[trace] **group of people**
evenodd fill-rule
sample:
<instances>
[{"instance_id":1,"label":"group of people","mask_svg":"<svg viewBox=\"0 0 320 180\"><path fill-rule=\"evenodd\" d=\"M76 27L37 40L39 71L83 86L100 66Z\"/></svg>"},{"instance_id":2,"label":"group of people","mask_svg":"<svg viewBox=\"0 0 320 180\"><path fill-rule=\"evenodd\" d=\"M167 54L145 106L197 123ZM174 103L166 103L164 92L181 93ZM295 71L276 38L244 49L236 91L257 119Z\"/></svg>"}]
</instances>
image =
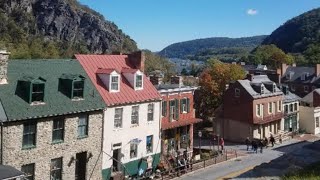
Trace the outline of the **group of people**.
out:
<instances>
[{"instance_id":1,"label":"group of people","mask_svg":"<svg viewBox=\"0 0 320 180\"><path fill-rule=\"evenodd\" d=\"M260 153L263 153L263 149L264 147L267 148L269 144L270 141L271 144L273 148L275 143L275 138L271 135L269 139L266 136L264 139L258 140L250 140L250 138L248 137L246 138L245 143L247 147L247 151L249 151L251 145L251 150L252 150L256 153L258 152L258 148L260 148Z\"/></svg>"}]
</instances>

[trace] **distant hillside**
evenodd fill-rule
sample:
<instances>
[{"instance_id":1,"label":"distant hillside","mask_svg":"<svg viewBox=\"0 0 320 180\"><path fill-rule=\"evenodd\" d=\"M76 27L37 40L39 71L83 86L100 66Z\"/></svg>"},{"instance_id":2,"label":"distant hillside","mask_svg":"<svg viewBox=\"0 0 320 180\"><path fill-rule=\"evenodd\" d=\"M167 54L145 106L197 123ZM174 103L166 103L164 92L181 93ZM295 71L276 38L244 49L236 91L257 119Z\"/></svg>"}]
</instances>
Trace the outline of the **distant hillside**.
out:
<instances>
[{"instance_id":1,"label":"distant hillside","mask_svg":"<svg viewBox=\"0 0 320 180\"><path fill-rule=\"evenodd\" d=\"M103 16L86 6L79 4L77 0L0 0L0 46L8 48L12 53L11 58L45 58L70 57L75 53L106 53L117 50L118 51L129 52L137 49L135 41L125 34L112 22L105 20Z\"/></svg>"},{"instance_id":2,"label":"distant hillside","mask_svg":"<svg viewBox=\"0 0 320 180\"><path fill-rule=\"evenodd\" d=\"M177 43L170 45L159 52L160 55L171 58L190 58L196 60L206 60L207 58L214 57L225 59L234 58L234 55L243 54L249 53L253 49L259 45L267 36L263 35L261 36L246 37L240 38L235 38L219 37L200 39L188 41Z\"/></svg>"},{"instance_id":3,"label":"distant hillside","mask_svg":"<svg viewBox=\"0 0 320 180\"><path fill-rule=\"evenodd\" d=\"M302 14L288 21L278 28L268 37L263 41L263 44L274 44L278 47L286 52L295 53L303 53L310 45L314 45L319 46L320 44L320 8L315 9Z\"/></svg>"}]
</instances>

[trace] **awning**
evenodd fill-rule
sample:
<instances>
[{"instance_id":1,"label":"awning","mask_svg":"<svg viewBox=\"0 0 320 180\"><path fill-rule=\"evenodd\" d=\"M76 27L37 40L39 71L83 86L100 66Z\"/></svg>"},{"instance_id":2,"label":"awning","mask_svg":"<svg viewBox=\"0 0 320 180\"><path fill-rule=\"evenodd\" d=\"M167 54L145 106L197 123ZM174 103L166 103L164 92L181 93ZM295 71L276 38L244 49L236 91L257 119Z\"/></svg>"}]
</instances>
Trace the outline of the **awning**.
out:
<instances>
[{"instance_id":1,"label":"awning","mask_svg":"<svg viewBox=\"0 0 320 180\"><path fill-rule=\"evenodd\" d=\"M198 123L202 121L202 119L194 118L190 118L192 119L184 120L179 120L171 122L168 122L162 123L161 128L163 130L170 129L178 127L186 126L192 124Z\"/></svg>"}]
</instances>

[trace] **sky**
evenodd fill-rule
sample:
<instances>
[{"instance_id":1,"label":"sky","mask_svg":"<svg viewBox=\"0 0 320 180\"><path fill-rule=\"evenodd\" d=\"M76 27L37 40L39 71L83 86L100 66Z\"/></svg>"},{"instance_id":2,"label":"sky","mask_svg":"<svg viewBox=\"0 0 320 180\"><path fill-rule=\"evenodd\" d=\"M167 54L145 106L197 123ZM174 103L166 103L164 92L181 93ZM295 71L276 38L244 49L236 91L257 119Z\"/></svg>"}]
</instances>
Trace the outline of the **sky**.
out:
<instances>
[{"instance_id":1,"label":"sky","mask_svg":"<svg viewBox=\"0 0 320 180\"><path fill-rule=\"evenodd\" d=\"M86 5L102 14L108 20L113 22L125 33L135 40L140 49L148 49L154 51L159 51L173 43L202 38L215 37L244 37L258 35L269 35L278 27L290 19L309 10L320 7L320 0L79 0L81 3Z\"/></svg>"}]
</instances>

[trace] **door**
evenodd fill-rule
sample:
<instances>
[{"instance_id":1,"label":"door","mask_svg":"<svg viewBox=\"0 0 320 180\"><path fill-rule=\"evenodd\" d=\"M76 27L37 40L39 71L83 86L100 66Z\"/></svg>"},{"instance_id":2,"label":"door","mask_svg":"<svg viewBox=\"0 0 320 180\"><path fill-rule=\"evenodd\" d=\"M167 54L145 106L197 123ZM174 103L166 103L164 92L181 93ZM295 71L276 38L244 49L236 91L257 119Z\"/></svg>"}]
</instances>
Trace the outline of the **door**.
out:
<instances>
[{"instance_id":1,"label":"door","mask_svg":"<svg viewBox=\"0 0 320 180\"><path fill-rule=\"evenodd\" d=\"M77 153L76 156L76 160L75 175L75 179L78 180L85 180L86 178L86 173L87 157L87 152L80 152L82 153Z\"/></svg>"},{"instance_id":2,"label":"door","mask_svg":"<svg viewBox=\"0 0 320 180\"><path fill-rule=\"evenodd\" d=\"M120 171L119 165L121 164L119 164L120 160L120 155L121 149L114 149L113 152L113 162L112 167L113 165L113 171L115 171L113 172Z\"/></svg>"}]
</instances>

